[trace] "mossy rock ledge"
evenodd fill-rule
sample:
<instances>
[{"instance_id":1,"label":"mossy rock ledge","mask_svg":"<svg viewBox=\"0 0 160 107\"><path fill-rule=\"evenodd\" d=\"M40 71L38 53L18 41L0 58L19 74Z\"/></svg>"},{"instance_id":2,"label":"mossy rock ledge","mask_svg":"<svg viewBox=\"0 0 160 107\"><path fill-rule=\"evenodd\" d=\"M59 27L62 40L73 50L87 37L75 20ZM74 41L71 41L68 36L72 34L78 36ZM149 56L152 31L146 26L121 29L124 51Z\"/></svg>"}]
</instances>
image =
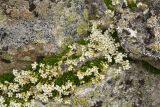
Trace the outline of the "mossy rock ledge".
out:
<instances>
[{"instance_id":1,"label":"mossy rock ledge","mask_svg":"<svg viewBox=\"0 0 160 107\"><path fill-rule=\"evenodd\" d=\"M53 64L50 60L50 56L57 55L57 57L52 59L56 62L59 58L64 57L55 53L59 52L63 45L61 44L67 44L79 40L77 43L84 45L88 43L88 42L80 40L89 35L91 31L92 22L98 23L98 28L101 28L103 33L107 28L111 26L115 28L113 35L112 35L115 40L120 43L121 47L118 51L126 52L131 59L129 63L131 67L129 70L121 71L117 76L117 73L108 71L105 75L104 80L96 84L92 84L88 83L81 86L75 90L75 94L68 97L72 104L66 105L50 101L48 105L37 101L35 107L159 107L160 101L160 35L160 0L127 0L128 4L122 0L0 0L0 81L3 82L6 80L13 81L14 76L10 72L14 69L29 69L31 63L45 59L44 63ZM65 82L65 80L62 75L56 82L58 84ZM70 58L76 58L82 52L76 52L78 53ZM78 79L74 75L70 75L74 79ZM113 14L113 19L109 16ZM97 60L93 63L97 64ZM65 72L67 76L69 72Z\"/></svg>"}]
</instances>

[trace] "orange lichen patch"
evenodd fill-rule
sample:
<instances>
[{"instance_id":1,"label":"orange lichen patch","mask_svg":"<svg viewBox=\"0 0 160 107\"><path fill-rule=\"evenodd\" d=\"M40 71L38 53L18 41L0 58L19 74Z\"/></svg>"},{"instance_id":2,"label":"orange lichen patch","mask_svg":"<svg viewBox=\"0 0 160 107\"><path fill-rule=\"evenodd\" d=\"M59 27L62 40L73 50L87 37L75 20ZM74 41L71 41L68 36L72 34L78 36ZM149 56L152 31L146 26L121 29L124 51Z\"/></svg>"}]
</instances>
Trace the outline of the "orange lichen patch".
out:
<instances>
[{"instance_id":1,"label":"orange lichen patch","mask_svg":"<svg viewBox=\"0 0 160 107\"><path fill-rule=\"evenodd\" d=\"M35 10L38 14L39 15L43 17L44 17L48 16L49 10L49 2L45 0L46 1L41 2L36 5L36 9Z\"/></svg>"},{"instance_id":2,"label":"orange lichen patch","mask_svg":"<svg viewBox=\"0 0 160 107\"><path fill-rule=\"evenodd\" d=\"M33 18L32 11L31 13L28 9L24 8L22 9L13 9L11 12L11 17L17 18L26 19L27 20L28 19L32 19Z\"/></svg>"},{"instance_id":3,"label":"orange lichen patch","mask_svg":"<svg viewBox=\"0 0 160 107\"><path fill-rule=\"evenodd\" d=\"M22 18L27 19L32 19L33 17L32 13L27 9L25 8L19 13L22 14Z\"/></svg>"},{"instance_id":4,"label":"orange lichen patch","mask_svg":"<svg viewBox=\"0 0 160 107\"><path fill-rule=\"evenodd\" d=\"M37 60L37 58L38 56L51 55L56 52L56 48L53 44L49 44L45 43L47 44L35 44L37 45L33 44L27 45L27 46L16 49L9 49L7 54L9 54L11 58L10 59L10 63L7 63L3 61L2 60L0 56L0 74L7 72L13 71L11 70L13 69L22 69L26 67L28 65L32 63Z\"/></svg>"},{"instance_id":5,"label":"orange lichen patch","mask_svg":"<svg viewBox=\"0 0 160 107\"><path fill-rule=\"evenodd\" d=\"M11 20L14 18L21 19L26 19L24 20L29 19L31 19L33 16L31 12L30 13L28 8L29 4L28 0L1 0L4 2L0 2L0 6L2 10L5 14L7 17L8 15Z\"/></svg>"}]
</instances>

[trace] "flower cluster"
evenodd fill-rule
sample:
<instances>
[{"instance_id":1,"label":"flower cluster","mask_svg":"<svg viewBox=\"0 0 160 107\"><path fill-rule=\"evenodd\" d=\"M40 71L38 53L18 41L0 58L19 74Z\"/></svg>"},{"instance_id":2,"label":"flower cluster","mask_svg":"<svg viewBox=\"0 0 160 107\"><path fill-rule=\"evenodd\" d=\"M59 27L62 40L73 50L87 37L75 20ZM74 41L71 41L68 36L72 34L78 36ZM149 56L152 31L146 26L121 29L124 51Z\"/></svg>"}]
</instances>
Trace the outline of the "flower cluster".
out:
<instances>
[{"instance_id":1,"label":"flower cluster","mask_svg":"<svg viewBox=\"0 0 160 107\"><path fill-rule=\"evenodd\" d=\"M113 68L110 65L116 64L115 72L116 71L128 70L130 68L128 60L124 60L126 55L118 51L119 44L115 42L111 35L114 32L112 28L109 29L104 32L96 28L96 25L93 25L92 31L89 37L86 38L81 41L73 43L67 47L70 50L67 52L63 52L63 55L56 56L46 61L50 61L52 63L47 64L45 60L39 63L36 62L31 65L31 69L18 71L19 70L13 70L13 74L15 77L13 81L11 82L4 81L4 83L0 83L0 93L2 93L0 97L0 107L22 107L20 106L26 107L30 107L34 106L34 101L40 101L44 103L48 103L50 99L58 102L65 102L70 103L65 98L70 96L78 86L87 82L92 82L90 83L95 84L101 80L105 78L105 72Z\"/></svg>"}]
</instances>

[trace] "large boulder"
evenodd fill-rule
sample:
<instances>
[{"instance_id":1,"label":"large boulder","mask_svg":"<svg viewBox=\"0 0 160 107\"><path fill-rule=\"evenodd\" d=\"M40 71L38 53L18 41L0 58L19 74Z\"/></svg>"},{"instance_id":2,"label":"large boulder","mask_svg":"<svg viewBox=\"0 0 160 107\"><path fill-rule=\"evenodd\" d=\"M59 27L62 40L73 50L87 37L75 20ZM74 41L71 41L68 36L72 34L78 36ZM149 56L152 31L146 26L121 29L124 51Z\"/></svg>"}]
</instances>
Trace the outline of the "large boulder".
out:
<instances>
[{"instance_id":1,"label":"large boulder","mask_svg":"<svg viewBox=\"0 0 160 107\"><path fill-rule=\"evenodd\" d=\"M80 38L84 36L88 33L90 25L89 19L94 19L98 18L102 16L105 9L103 2L100 0L2 0L0 3L0 61L0 72L10 71L12 69L18 67L18 68L22 66L30 63L36 60L37 57L53 53L57 51L61 45L67 42Z\"/></svg>"},{"instance_id":2,"label":"large boulder","mask_svg":"<svg viewBox=\"0 0 160 107\"><path fill-rule=\"evenodd\" d=\"M160 1L158 0L151 0L147 1L148 0L142 2L137 1L137 7L135 8L130 9L123 6L123 5L118 9L116 10L115 15L114 21L118 31L118 36L120 40L122 46L125 50L125 51L129 53L131 57L140 60L144 60L148 62L154 66L158 68L160 68L158 65L159 64L160 54L160 11L159 13L160 6L159 8Z\"/></svg>"}]
</instances>

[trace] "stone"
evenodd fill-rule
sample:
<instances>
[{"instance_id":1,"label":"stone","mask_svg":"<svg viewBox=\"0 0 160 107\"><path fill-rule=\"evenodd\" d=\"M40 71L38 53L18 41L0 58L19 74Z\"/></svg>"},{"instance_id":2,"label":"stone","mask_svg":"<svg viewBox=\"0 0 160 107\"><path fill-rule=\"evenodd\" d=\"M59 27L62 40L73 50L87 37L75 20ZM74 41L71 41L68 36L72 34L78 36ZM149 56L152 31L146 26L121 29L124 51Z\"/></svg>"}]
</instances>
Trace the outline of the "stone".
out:
<instances>
[{"instance_id":1,"label":"stone","mask_svg":"<svg viewBox=\"0 0 160 107\"><path fill-rule=\"evenodd\" d=\"M121 9L117 10L114 16L114 22L118 22L115 25L117 29L118 33L118 35L117 35L120 41L121 45L126 52L129 53L130 57L134 59L140 60L144 60L148 62L152 65L156 67L155 63L150 63L155 61L157 62L160 58L160 52L159 48L160 38L159 32L160 20L160 15L158 11L156 10L160 7L158 5L160 2L159 0L152 1L152 0L147 2L148 1L141 2L139 3L137 8L128 10L130 9L124 8L122 11ZM140 6L145 6L145 8L141 9L143 8ZM118 15L119 13L120 15L120 16ZM152 62L151 60L152 58Z\"/></svg>"},{"instance_id":2,"label":"stone","mask_svg":"<svg viewBox=\"0 0 160 107\"><path fill-rule=\"evenodd\" d=\"M71 105L58 104L55 102L50 101L49 105L45 105L40 102L36 102L38 107L96 107L137 107L159 107L160 101L159 99L160 95L160 76L149 72L149 70L144 67L142 61L145 61L160 70L160 33L160 0L137 0L137 2L142 2L135 8L127 8L125 3L113 7L118 9L113 13L114 18L110 17L110 14L105 15L107 9L108 9L103 0L0 0L0 73L10 72L14 69L24 69L28 65L42 58L47 55L51 55L59 50L62 45L84 37L90 32L91 21L99 23L98 27L105 31L109 26L116 27L118 39L122 47L134 61L130 61L131 69L127 71L123 71L119 74L112 72L106 72L105 79L97 84L87 84L80 87L75 91L75 95L71 95ZM122 8L116 8L120 5ZM131 5L132 0L129 0ZM78 55L82 52L79 52Z\"/></svg>"},{"instance_id":3,"label":"stone","mask_svg":"<svg viewBox=\"0 0 160 107\"><path fill-rule=\"evenodd\" d=\"M2 62L9 63L11 63L11 59L12 60L10 55L8 53L4 52L2 52L2 55L0 57Z\"/></svg>"},{"instance_id":4,"label":"stone","mask_svg":"<svg viewBox=\"0 0 160 107\"><path fill-rule=\"evenodd\" d=\"M24 61L32 61L31 57L27 56L26 56L21 59L19 60Z\"/></svg>"},{"instance_id":5,"label":"stone","mask_svg":"<svg viewBox=\"0 0 160 107\"><path fill-rule=\"evenodd\" d=\"M107 73L105 79L103 80L98 84L93 86L91 85L84 85L82 89L82 86L80 89L82 90L77 90L78 92L76 93L83 93L81 94L75 94L75 96L71 98L74 101L79 98L75 104L80 104L82 107L88 104L88 106L93 106L99 102L100 102L101 107L107 107L105 106L116 107L154 107L158 107L160 102L159 99L157 99L159 96L159 86L160 81L158 79L160 78L159 75L155 76L155 75L148 72L143 68L141 63L139 63L139 65L132 63L131 64L132 68L128 71L122 71L123 73L117 75L117 78L113 77L115 76L111 74L113 73ZM108 80L112 80L112 85L108 84ZM85 99L85 102L79 99ZM85 91L89 89L89 90L92 89L92 91ZM84 91L88 93L83 94ZM71 105L74 106L78 106L76 105Z\"/></svg>"},{"instance_id":6,"label":"stone","mask_svg":"<svg viewBox=\"0 0 160 107\"><path fill-rule=\"evenodd\" d=\"M28 56L32 57L32 61L36 61L36 56L52 54L56 52L66 40L68 38L72 39L72 41L77 39L81 37L82 35L86 35L88 31L89 27L89 13L87 6L90 6L87 4L85 4L85 0L65 0L67 1L61 0L57 1L51 0L27 0L29 1L23 0L3 0L5 1L0 1L0 49L7 47L8 49L6 52L10 53L14 63L16 65L17 61L20 60L23 62L21 57L25 55L21 55L25 52ZM96 9L100 8L100 4ZM0 72L6 72L1 70L0 68ZM102 1L98 1L99 4Z\"/></svg>"}]
</instances>

